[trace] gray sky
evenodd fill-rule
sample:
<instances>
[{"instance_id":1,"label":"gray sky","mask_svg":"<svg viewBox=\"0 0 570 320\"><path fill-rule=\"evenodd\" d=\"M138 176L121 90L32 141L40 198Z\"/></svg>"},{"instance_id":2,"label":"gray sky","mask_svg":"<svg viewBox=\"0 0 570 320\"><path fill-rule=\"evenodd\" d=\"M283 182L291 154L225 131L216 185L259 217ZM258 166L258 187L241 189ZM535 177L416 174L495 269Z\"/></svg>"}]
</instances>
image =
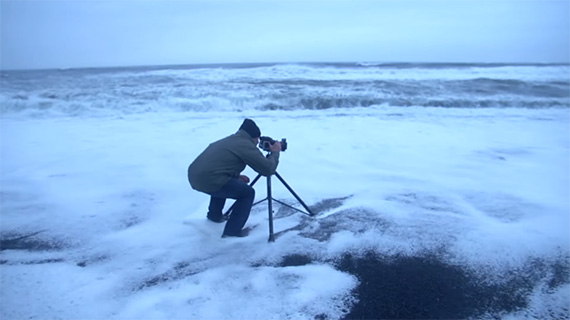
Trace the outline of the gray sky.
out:
<instances>
[{"instance_id":1,"label":"gray sky","mask_svg":"<svg viewBox=\"0 0 570 320\"><path fill-rule=\"evenodd\" d=\"M7 69L88 67L239 62L331 62L335 61L376 62L570 62L570 0L224 0L109 0L0 0L0 55L0 68Z\"/></svg>"}]
</instances>

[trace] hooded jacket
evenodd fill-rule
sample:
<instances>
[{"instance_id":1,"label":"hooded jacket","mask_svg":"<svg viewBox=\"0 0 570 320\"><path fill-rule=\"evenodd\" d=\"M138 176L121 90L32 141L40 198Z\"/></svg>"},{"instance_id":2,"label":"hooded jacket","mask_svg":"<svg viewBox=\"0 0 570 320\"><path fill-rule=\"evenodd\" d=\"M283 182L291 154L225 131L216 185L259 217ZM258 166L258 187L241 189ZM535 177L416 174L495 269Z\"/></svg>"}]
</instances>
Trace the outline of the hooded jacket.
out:
<instances>
[{"instance_id":1,"label":"hooded jacket","mask_svg":"<svg viewBox=\"0 0 570 320\"><path fill-rule=\"evenodd\" d=\"M239 177L239 174L245 169L246 165L250 166L256 172L264 176L269 176L275 173L278 164L279 156L279 152L272 152L266 158L257 147L250 135L244 130L240 130L236 133L217 141L209 145L190 165L188 169L188 179L193 189L207 193L211 193L219 190L233 177Z\"/></svg>"}]
</instances>

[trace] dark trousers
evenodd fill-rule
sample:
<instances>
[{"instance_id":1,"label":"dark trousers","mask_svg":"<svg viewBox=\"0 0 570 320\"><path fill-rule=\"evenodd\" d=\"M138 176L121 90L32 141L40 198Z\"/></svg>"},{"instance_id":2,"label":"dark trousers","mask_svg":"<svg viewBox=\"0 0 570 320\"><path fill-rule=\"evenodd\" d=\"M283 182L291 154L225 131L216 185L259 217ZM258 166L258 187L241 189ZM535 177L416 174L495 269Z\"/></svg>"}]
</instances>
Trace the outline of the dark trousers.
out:
<instances>
[{"instance_id":1,"label":"dark trousers","mask_svg":"<svg viewBox=\"0 0 570 320\"><path fill-rule=\"evenodd\" d=\"M220 190L210 193L211 196L208 215L212 217L221 217L224 205L227 198L235 199L236 201L229 219L226 224L224 231L224 234L233 235L238 235L241 231L248 219L255 196L255 190L246 183L236 178L231 178Z\"/></svg>"}]
</instances>

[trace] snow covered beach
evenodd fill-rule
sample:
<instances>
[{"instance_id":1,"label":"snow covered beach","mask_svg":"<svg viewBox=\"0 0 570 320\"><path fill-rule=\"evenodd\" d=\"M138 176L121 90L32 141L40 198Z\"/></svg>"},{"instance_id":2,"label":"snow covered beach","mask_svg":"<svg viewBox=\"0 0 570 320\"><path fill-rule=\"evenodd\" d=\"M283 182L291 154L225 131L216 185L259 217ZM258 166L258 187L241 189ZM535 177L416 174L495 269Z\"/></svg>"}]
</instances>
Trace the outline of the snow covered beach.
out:
<instances>
[{"instance_id":1,"label":"snow covered beach","mask_svg":"<svg viewBox=\"0 0 570 320\"><path fill-rule=\"evenodd\" d=\"M488 316L508 318L568 318L570 240L569 235L570 151L569 66L386 66L272 65L268 66L46 71L42 74L2 73L1 163L1 317L16 319L100 318L117 319L223 319L462 318ZM208 197L192 190L186 179L186 166L211 142L235 132L245 116L256 120L264 135L288 139L289 149L282 154L278 172L318 215L311 218L275 204L276 243L267 243L267 207L263 203L253 208L249 223L253 232L244 239L220 239L222 227L205 221ZM273 197L296 205L295 199L273 178ZM257 199L266 196L263 179L256 185Z\"/></svg>"}]
</instances>

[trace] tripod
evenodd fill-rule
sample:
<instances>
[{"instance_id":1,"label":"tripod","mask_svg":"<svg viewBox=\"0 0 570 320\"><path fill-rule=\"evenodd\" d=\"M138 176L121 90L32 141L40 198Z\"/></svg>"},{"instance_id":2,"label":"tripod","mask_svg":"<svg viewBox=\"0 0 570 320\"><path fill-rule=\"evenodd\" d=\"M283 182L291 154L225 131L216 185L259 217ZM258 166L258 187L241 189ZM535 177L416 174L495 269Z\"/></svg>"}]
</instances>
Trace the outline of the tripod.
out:
<instances>
[{"instance_id":1,"label":"tripod","mask_svg":"<svg viewBox=\"0 0 570 320\"><path fill-rule=\"evenodd\" d=\"M264 201L268 200L269 233L269 237L268 241L273 242L275 241L273 225L273 212L272 201L278 202L280 204L290 208L307 215L311 216L315 215L310 209L303 201L295 192L277 172L275 172L275 175L297 200L304 208L307 212L303 211L278 200L272 198L271 176L267 176L267 197L264 199L256 202L251 205L254 206ZM256 178L251 182L250 186L253 186L260 179L261 175L259 173ZM227 216L232 212L235 202L226 212L224 215Z\"/></svg>"}]
</instances>

